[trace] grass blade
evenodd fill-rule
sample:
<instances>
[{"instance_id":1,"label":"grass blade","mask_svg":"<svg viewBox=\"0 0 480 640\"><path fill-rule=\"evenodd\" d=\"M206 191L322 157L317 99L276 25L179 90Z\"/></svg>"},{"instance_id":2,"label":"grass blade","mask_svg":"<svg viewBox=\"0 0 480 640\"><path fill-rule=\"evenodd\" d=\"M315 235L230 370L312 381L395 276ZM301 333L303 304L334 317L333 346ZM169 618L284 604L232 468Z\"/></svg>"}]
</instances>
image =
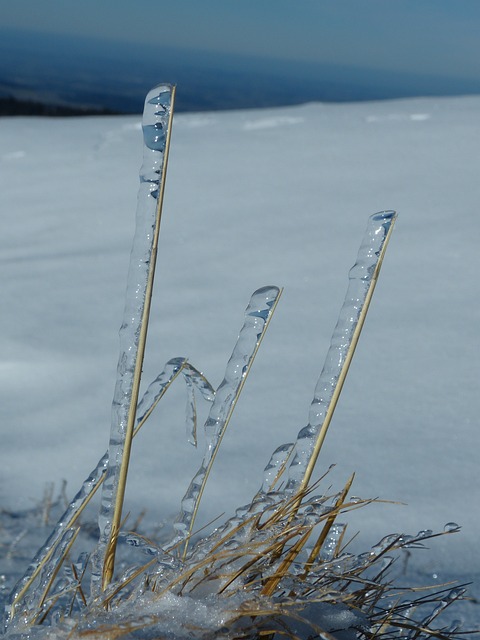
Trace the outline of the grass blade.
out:
<instances>
[{"instance_id":1,"label":"grass blade","mask_svg":"<svg viewBox=\"0 0 480 640\"><path fill-rule=\"evenodd\" d=\"M287 489L302 492L309 485L313 471L329 427L360 336L379 275L386 249L395 223L396 213L392 211L378 212L370 217L367 232L361 245L356 263L350 272L350 283L345 301L340 313L326 361L315 390L315 395L310 409L309 424L299 433L295 447L295 455L289 469L289 478ZM361 284L361 291L350 291L350 287L357 288Z\"/></svg>"},{"instance_id":2,"label":"grass blade","mask_svg":"<svg viewBox=\"0 0 480 640\"><path fill-rule=\"evenodd\" d=\"M224 435L261 343L280 298L282 291L276 287L264 287L253 294L245 314L245 322L228 363L224 379L216 392L215 399L205 426L207 437L207 446L201 466L190 484L182 501L182 510L175 524L179 536L186 539L183 552L184 559L188 548L188 540L191 535L201 499L211 470ZM178 537L173 542L178 545Z\"/></svg>"},{"instance_id":3,"label":"grass blade","mask_svg":"<svg viewBox=\"0 0 480 640\"><path fill-rule=\"evenodd\" d=\"M93 557L92 572L92 592L97 594L108 586L113 577L117 540L121 521L138 400L149 320L165 186L175 98L175 86L161 85L150 91L146 98L143 122L144 144L144 161L142 166L137 213L137 222L129 269L127 295L124 317L120 332L120 352L117 379L112 410L113 414L109 450L109 463L102 493L102 502L99 516L100 540Z\"/></svg>"}]
</instances>

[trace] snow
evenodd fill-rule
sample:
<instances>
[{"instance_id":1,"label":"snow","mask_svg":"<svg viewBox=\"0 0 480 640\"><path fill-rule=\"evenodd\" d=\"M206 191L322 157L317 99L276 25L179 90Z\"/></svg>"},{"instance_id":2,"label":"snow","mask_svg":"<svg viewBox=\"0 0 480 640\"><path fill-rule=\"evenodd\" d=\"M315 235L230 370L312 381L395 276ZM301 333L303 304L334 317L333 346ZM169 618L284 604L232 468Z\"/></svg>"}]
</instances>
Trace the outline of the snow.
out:
<instances>
[{"instance_id":1,"label":"snow","mask_svg":"<svg viewBox=\"0 0 480 640\"><path fill-rule=\"evenodd\" d=\"M478 581L477 540L479 528L478 443L478 266L478 149L480 97L468 97L335 105L313 104L282 109L180 115L175 118L144 380L147 385L172 356L186 356L217 387L240 328L243 311L252 292L262 285L282 285L285 289L224 439L203 500L201 524L250 500L261 484L263 469L276 446L293 440L307 421L308 410L346 289L348 277L370 213L395 208L399 216L361 339L319 462L318 475L335 463L325 482L338 491L355 470L354 494L405 503L368 505L348 516L350 532L361 531L355 545L363 550L388 533L442 528L449 521L460 523L462 532L432 541L430 550L409 559L428 581ZM142 150L138 116L54 120L22 118L0 120L0 184L2 288L1 332L2 446L0 452L1 506L26 509L39 501L46 483L66 479L73 494L107 447L118 344ZM153 423L135 440L126 509L136 513L145 506L151 519L171 520L201 458L184 436L184 390L180 381L162 402Z\"/></svg>"}]
</instances>

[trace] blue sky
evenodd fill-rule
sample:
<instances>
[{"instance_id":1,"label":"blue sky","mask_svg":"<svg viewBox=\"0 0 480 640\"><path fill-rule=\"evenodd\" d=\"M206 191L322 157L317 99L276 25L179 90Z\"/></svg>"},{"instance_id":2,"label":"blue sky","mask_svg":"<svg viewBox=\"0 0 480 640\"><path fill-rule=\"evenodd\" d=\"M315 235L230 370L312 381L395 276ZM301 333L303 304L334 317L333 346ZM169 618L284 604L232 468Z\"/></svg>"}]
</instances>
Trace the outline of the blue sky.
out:
<instances>
[{"instance_id":1,"label":"blue sky","mask_svg":"<svg viewBox=\"0 0 480 640\"><path fill-rule=\"evenodd\" d=\"M220 52L248 53L257 56L332 63L467 78L480 78L480 0L244 0L240 1L226 0L111 0L15 0L15 2L1 2L0 26L137 43L153 43Z\"/></svg>"}]
</instances>

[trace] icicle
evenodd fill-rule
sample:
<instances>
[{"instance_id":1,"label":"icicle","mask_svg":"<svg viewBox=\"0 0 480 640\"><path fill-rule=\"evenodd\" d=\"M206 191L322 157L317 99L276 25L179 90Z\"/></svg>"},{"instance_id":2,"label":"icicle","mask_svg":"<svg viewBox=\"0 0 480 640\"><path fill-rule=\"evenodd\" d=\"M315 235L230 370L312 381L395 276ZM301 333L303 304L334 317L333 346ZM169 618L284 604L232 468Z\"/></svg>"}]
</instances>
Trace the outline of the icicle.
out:
<instances>
[{"instance_id":1,"label":"icicle","mask_svg":"<svg viewBox=\"0 0 480 640\"><path fill-rule=\"evenodd\" d=\"M148 321L149 295L153 281L166 162L174 88L169 85L160 85L149 92L146 98L143 118L144 158L140 173L140 185L137 208L136 225L130 261L124 316L120 331L120 352L112 412L112 420L109 449L109 464L103 487L99 518L100 540L92 562L92 593L97 595L109 580L113 567L115 548L115 536L118 532L118 524L123 498L121 488L125 483L133 425L132 408L136 409L135 392L137 394Z\"/></svg>"},{"instance_id":2,"label":"icicle","mask_svg":"<svg viewBox=\"0 0 480 640\"><path fill-rule=\"evenodd\" d=\"M289 477L286 490L293 492L305 484L305 478L311 474L311 463L318 451L318 442L328 414L333 408L341 388L359 333L371 297L385 248L388 235L396 216L394 211L382 211L371 216L356 261L349 274L349 284L344 302L333 334L331 343L322 372L317 383L309 414L309 424L299 432L295 446L295 454L289 468Z\"/></svg>"},{"instance_id":3,"label":"icicle","mask_svg":"<svg viewBox=\"0 0 480 640\"><path fill-rule=\"evenodd\" d=\"M195 395L192 380L186 377L185 378L187 394L186 411L186 434L188 442L197 448L197 415Z\"/></svg>"},{"instance_id":4,"label":"icicle","mask_svg":"<svg viewBox=\"0 0 480 640\"><path fill-rule=\"evenodd\" d=\"M186 365L183 369L183 373L186 385L187 393L186 416L186 425L187 439L193 446L197 447L197 415L195 395L195 389L199 391L204 399L212 403L215 396L215 391L208 381L200 372L190 365Z\"/></svg>"},{"instance_id":5,"label":"icicle","mask_svg":"<svg viewBox=\"0 0 480 640\"><path fill-rule=\"evenodd\" d=\"M193 479L182 501L182 509L174 525L178 536L175 543L189 535L203 491L206 480L237 400L266 328L281 293L278 287L272 286L267 286L256 291L252 296L249 304L245 312L245 320L232 354L227 365L224 379L217 390L211 410L205 425L206 443L206 448L202 464Z\"/></svg>"}]
</instances>

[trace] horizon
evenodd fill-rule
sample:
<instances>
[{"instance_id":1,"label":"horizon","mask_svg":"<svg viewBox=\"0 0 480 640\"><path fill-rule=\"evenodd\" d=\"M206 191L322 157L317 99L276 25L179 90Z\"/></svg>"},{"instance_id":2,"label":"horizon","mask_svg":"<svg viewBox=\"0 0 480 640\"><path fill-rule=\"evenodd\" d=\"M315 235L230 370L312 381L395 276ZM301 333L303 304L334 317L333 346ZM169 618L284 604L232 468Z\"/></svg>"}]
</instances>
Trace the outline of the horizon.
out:
<instances>
[{"instance_id":1,"label":"horizon","mask_svg":"<svg viewBox=\"0 0 480 640\"><path fill-rule=\"evenodd\" d=\"M58 0L45 0L40 8L29 0L22 0L4 8L0 20L0 96L55 104L112 110L119 113L140 112L144 94L157 82L172 81L182 85L186 97L178 106L182 111L279 106L314 101L345 102L420 96L480 94L480 43L476 35L480 26L480 5L472 0L459 0L454 6L447 0L404 1L400 3L367 0L361 4L347 0L340 5L302 0L293 7L289 0L267 0L259 6L249 0L239 5L225 4L217 0L209 0L200 7L191 0L171 6L165 3L142 0L133 8L129 3L105 1L99 8L92 0L86 0L81 7L60 4Z\"/></svg>"},{"instance_id":2,"label":"horizon","mask_svg":"<svg viewBox=\"0 0 480 640\"><path fill-rule=\"evenodd\" d=\"M467 78L478 78L480 45L477 37L480 20L480 6L476 0L457 0L454 4L449 0L405 0L395 3L382 0L343 0L341 4L308 0L297 0L294 6L290 0L264 0L260 5L253 0L244 0L241 5L226 4L221 0L208 0L200 5L194 0L183 0L176 4L155 0L139 0L134 7L125 0L105 0L100 5L93 0L84 0L81 6L66 5L58 0L43 0L41 9L33 0L18 0L2 7L0 26L50 34L93 37L105 41L158 45L160 40L164 45L220 53L251 53L256 57L344 64L356 63L378 69L397 71L411 71L422 67L426 73L440 75L459 74ZM144 19L145 15L151 15L149 22Z\"/></svg>"}]
</instances>

